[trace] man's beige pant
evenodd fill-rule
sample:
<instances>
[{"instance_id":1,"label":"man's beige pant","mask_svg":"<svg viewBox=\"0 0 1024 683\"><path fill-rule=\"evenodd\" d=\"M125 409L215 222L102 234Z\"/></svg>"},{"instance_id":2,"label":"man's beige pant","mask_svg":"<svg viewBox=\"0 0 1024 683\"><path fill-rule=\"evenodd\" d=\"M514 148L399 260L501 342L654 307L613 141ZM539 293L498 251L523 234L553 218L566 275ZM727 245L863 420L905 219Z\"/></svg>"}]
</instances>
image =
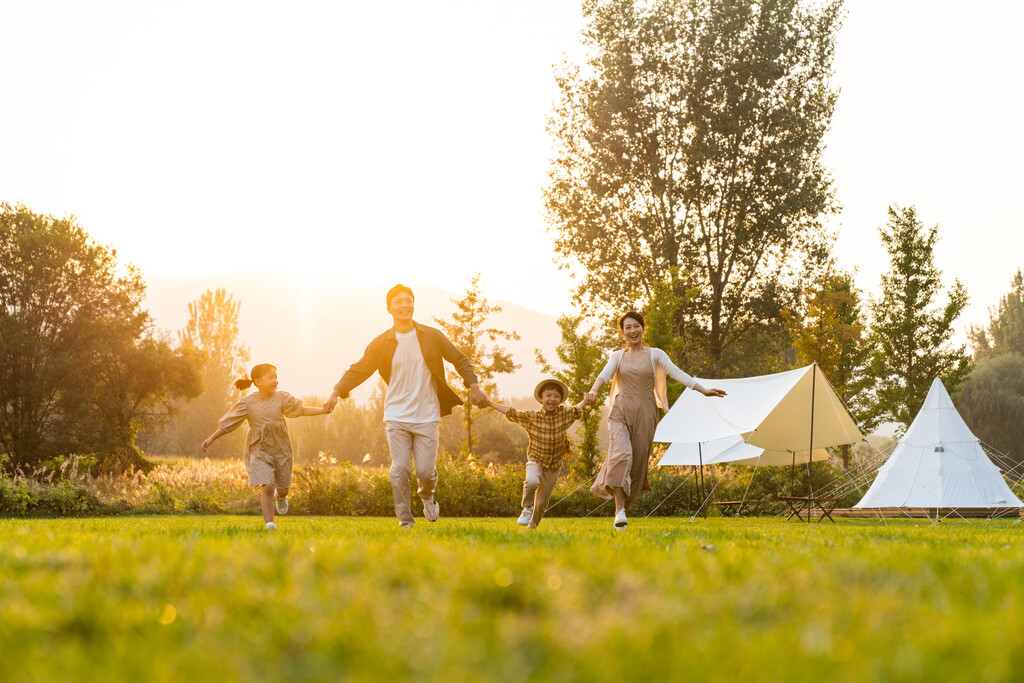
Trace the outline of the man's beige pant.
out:
<instances>
[{"instance_id":1,"label":"man's beige pant","mask_svg":"<svg viewBox=\"0 0 1024 683\"><path fill-rule=\"evenodd\" d=\"M547 505L561 470L547 470L541 467L537 462L529 461L526 465L526 477L523 488L522 508L533 508L529 524L530 528L536 528L542 519Z\"/></svg>"},{"instance_id":2,"label":"man's beige pant","mask_svg":"<svg viewBox=\"0 0 1024 683\"><path fill-rule=\"evenodd\" d=\"M421 499L429 499L433 497L438 477L436 466L439 438L439 422L425 423L413 423L386 421L385 426L392 463L390 473L396 515L401 522L414 522L411 504L411 490L410 486L411 464L415 462L415 469L418 482L418 494Z\"/></svg>"}]
</instances>

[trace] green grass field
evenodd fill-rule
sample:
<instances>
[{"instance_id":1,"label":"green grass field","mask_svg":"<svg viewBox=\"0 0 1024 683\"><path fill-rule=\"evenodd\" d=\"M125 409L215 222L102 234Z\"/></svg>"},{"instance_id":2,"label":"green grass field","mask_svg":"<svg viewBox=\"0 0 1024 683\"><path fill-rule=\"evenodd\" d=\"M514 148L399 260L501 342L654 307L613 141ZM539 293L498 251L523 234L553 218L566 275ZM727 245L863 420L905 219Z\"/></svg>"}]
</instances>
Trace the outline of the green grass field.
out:
<instances>
[{"instance_id":1,"label":"green grass field","mask_svg":"<svg viewBox=\"0 0 1024 683\"><path fill-rule=\"evenodd\" d=\"M278 533L265 534L257 517L172 517L0 520L0 681L408 680L846 680L1010 681L1024 679L1024 524L861 520L808 525L774 519L635 519L626 532L613 532L609 519L548 519L538 532L527 532L509 519L443 519L402 533L393 519L284 517Z\"/></svg>"}]
</instances>

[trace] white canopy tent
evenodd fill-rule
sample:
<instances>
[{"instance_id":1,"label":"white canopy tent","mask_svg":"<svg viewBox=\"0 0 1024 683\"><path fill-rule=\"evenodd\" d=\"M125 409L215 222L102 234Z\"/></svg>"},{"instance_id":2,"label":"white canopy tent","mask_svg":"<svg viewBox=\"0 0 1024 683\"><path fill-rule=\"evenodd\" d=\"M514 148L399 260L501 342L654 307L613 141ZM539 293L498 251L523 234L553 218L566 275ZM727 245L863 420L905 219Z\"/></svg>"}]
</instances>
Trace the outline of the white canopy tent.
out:
<instances>
[{"instance_id":1,"label":"white canopy tent","mask_svg":"<svg viewBox=\"0 0 1024 683\"><path fill-rule=\"evenodd\" d=\"M783 465L809 462L827 459L826 447L859 442L863 436L832 387L816 364L794 370L770 375L739 379L715 380L697 379L703 385L725 389L727 397L710 398L690 389L686 389L658 425L654 440L672 444L658 465L695 465L716 462L733 462L746 464Z\"/></svg>"},{"instance_id":2,"label":"white canopy tent","mask_svg":"<svg viewBox=\"0 0 1024 683\"><path fill-rule=\"evenodd\" d=\"M999 470L991 461L954 406L941 381L935 379L920 411L891 455L882 466L870 488L855 508L1020 508L1024 505L1012 492Z\"/></svg>"}]
</instances>

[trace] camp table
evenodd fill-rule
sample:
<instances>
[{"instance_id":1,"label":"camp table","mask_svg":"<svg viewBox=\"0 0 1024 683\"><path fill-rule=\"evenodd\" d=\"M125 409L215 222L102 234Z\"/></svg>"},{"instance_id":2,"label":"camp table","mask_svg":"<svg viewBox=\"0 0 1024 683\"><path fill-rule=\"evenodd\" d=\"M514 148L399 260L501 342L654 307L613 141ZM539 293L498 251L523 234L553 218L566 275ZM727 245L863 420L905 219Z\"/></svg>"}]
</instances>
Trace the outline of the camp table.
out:
<instances>
[{"instance_id":1,"label":"camp table","mask_svg":"<svg viewBox=\"0 0 1024 683\"><path fill-rule=\"evenodd\" d=\"M821 510L821 514L818 520L819 524L826 517L835 524L835 520L830 516L838 501L838 498L814 497L790 497L784 496L780 498L787 502L791 511L787 517L787 521L795 515L802 521L810 521L811 514L816 506ZM807 513L807 520L804 519L801 513Z\"/></svg>"}]
</instances>

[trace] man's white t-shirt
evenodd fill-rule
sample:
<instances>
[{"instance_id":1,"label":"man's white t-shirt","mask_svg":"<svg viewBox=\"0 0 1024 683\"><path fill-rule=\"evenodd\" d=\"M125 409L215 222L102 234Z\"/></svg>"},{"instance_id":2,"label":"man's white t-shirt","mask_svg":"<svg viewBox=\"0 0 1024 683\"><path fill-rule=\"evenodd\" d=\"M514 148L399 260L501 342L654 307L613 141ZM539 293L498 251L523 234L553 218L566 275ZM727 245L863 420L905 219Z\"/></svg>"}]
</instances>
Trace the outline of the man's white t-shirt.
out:
<instances>
[{"instance_id":1,"label":"man's white t-shirt","mask_svg":"<svg viewBox=\"0 0 1024 683\"><path fill-rule=\"evenodd\" d=\"M391 378L387 390L385 400L384 420L389 421L413 423L428 423L440 421L440 406L436 391L433 386L431 374L425 363L415 330L407 333L395 333L397 347L392 361Z\"/></svg>"}]
</instances>

